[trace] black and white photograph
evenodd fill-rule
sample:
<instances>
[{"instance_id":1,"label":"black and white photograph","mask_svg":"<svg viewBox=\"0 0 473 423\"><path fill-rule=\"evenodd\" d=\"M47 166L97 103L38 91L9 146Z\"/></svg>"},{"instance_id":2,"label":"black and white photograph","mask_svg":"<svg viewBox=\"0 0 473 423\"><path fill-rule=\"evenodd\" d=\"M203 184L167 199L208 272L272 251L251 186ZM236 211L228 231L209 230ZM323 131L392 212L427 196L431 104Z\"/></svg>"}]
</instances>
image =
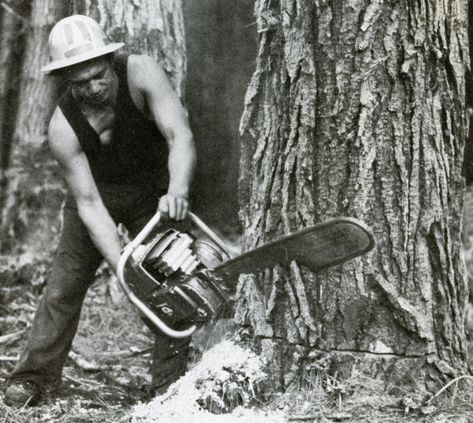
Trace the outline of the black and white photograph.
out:
<instances>
[{"instance_id":1,"label":"black and white photograph","mask_svg":"<svg viewBox=\"0 0 473 423\"><path fill-rule=\"evenodd\" d=\"M473 1L457 0L0 0L0 423L473 423L473 70L469 47L473 40Z\"/></svg>"}]
</instances>

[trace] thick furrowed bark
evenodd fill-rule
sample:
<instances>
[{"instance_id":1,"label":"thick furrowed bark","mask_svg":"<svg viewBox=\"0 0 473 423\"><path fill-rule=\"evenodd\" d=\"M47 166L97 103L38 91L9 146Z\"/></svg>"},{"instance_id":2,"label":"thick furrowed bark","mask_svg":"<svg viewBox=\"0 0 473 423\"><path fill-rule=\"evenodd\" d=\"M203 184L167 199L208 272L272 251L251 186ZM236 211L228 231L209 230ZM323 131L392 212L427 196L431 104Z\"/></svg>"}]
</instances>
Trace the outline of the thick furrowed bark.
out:
<instances>
[{"instance_id":1,"label":"thick furrowed bark","mask_svg":"<svg viewBox=\"0 0 473 423\"><path fill-rule=\"evenodd\" d=\"M287 371L310 350L359 352L371 357L413 358L417 367L421 358L426 370L434 364L445 374L465 370L466 351L463 328L463 314L466 298L466 287L460 240L463 181L461 171L466 125L464 110L464 71L468 57L466 37L466 1L394 2L352 0L348 2L259 1L256 6L260 43L257 67L247 94L241 128L244 139L240 193L244 228L244 248L248 249L300 227L338 215L353 216L365 221L373 228L377 242L376 249L365 257L318 275L312 275L294 264L285 273L280 270L257 280L245 276L245 293L252 292L248 299L240 301L237 316L241 324L253 326L268 355L276 355L282 344L295 353L281 356L283 371ZM300 347L307 348L300 358Z\"/></svg>"}]
</instances>

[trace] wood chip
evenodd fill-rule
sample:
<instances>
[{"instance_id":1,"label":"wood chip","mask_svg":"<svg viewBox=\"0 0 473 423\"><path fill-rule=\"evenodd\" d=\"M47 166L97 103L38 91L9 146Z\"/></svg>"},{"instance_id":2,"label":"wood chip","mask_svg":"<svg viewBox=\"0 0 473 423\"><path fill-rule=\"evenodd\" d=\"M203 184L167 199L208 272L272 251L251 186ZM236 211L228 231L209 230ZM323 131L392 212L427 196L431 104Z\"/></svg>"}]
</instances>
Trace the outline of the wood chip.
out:
<instances>
[{"instance_id":1,"label":"wood chip","mask_svg":"<svg viewBox=\"0 0 473 423\"><path fill-rule=\"evenodd\" d=\"M17 356L0 356L0 362L9 362L7 361L13 362L18 361L19 357L18 354Z\"/></svg>"},{"instance_id":2,"label":"wood chip","mask_svg":"<svg viewBox=\"0 0 473 423\"><path fill-rule=\"evenodd\" d=\"M69 354L69 358L71 358L78 367L85 371L93 372L100 371L103 367L94 362L89 361L80 356L72 350Z\"/></svg>"},{"instance_id":3,"label":"wood chip","mask_svg":"<svg viewBox=\"0 0 473 423\"><path fill-rule=\"evenodd\" d=\"M15 342L21 338L25 331L24 329L19 331L8 334L1 336L0 337L0 345L4 344L7 345L11 344Z\"/></svg>"}]
</instances>

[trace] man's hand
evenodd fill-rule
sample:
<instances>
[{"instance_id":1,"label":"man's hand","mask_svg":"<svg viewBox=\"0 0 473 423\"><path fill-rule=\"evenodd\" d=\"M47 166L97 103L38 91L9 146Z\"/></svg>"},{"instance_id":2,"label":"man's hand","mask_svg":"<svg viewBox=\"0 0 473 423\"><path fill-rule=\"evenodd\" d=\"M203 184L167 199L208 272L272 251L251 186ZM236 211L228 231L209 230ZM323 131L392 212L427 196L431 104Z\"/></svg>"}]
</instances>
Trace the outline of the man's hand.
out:
<instances>
[{"instance_id":1,"label":"man's hand","mask_svg":"<svg viewBox=\"0 0 473 423\"><path fill-rule=\"evenodd\" d=\"M196 151L186 112L161 66L152 57L140 55L131 55L129 71L130 83L143 95L142 102L151 114L155 123L166 139L169 151L168 160L169 182L167 194L160 199L158 210L162 213L163 217L178 220L184 219L189 211L188 196L196 162Z\"/></svg>"},{"instance_id":2,"label":"man's hand","mask_svg":"<svg viewBox=\"0 0 473 423\"><path fill-rule=\"evenodd\" d=\"M174 196L170 194L166 194L160 198L158 209L165 219L168 218L175 220L182 220L186 218L189 209L189 205L188 201L186 197Z\"/></svg>"}]
</instances>

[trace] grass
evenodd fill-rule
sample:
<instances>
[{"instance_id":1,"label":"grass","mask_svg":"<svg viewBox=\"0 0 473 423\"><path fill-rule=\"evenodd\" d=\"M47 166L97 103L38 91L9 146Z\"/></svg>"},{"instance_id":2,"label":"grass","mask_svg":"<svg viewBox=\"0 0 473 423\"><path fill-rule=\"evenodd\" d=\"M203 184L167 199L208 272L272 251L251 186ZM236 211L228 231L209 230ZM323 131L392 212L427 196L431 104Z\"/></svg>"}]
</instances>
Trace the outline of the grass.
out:
<instances>
[{"instance_id":1,"label":"grass","mask_svg":"<svg viewBox=\"0 0 473 423\"><path fill-rule=\"evenodd\" d=\"M74 342L72 358L65 364L63 389L57 398L47 400L42 406L13 409L2 403L0 393L0 423L71 422L129 422L128 418L132 405L148 399L147 389L150 379L147 371L150 361L150 350L152 346L152 335L131 307L123 298L104 270L93 286L86 299L77 336ZM411 388L404 389L404 394L395 396L387 394L381 381L368 378L362 374L354 374L349 380L337 381L322 371L308 375L299 385L290 386L286 393L274 393L267 398L263 408L284 411L289 421L326 423L331 422L388 423L473 422L473 379L467 375L451 382L434 395ZM44 286L50 264L48 260L23 260L3 258L0 262L0 337L9 334L17 334L0 343L0 386L5 386L6 377L13 367L17 356L24 346L25 338L39 296ZM202 353L223 339L234 327L230 321L222 321L195 334L192 366L198 361ZM471 281L473 278L473 193L468 192L465 198L465 255ZM473 307L467 314L469 350L473 352Z\"/></svg>"},{"instance_id":2,"label":"grass","mask_svg":"<svg viewBox=\"0 0 473 423\"><path fill-rule=\"evenodd\" d=\"M16 409L9 408L0 401L0 423L71 422L113 422L126 421L131 405L147 399L146 387L149 382L148 368L152 343L152 336L128 303L111 294L115 286L106 280L97 280L85 301L80 326L73 347L75 356L67 362L64 372L64 386L58 398L52 399L39 407ZM333 422L338 421L367 423L388 422L473 422L473 384L471 376L456 380L428 402L429 397L426 393L406 390L403 396L386 395L381 381L367 378L361 374L356 374L341 384L322 372L310 374L300 385L291 386L284 394L273 394L265 405L266 409L280 410L289 416L288 421L299 422ZM17 288L11 285L8 289L17 289L16 293L9 291L7 307L12 307L13 316L6 316L5 312L1 313L3 334L24 328L35 307L35 299L41 290L38 285L32 288L33 294L20 284ZM234 329L230 321L219 321L209 330L201 330L194 336L194 363L198 360L202 351L209 349ZM15 357L22 347L24 340L15 340L9 346L1 345L0 355ZM3 378L10 371L14 362L1 362L1 374Z\"/></svg>"},{"instance_id":3,"label":"grass","mask_svg":"<svg viewBox=\"0 0 473 423\"><path fill-rule=\"evenodd\" d=\"M372 379L360 374L356 374L342 383L345 385L336 391L329 392L324 376L320 375L304 385L294 386L274 401L274 406L288 410L289 415L293 415L291 421L306 421L311 417L318 422L343 421L365 423L397 422L411 423L418 422L422 423L441 422L473 422L473 402L472 393L473 383L469 380L455 380L452 385L452 390L440 392L437 397L407 388L403 396L397 396L386 394L382 381Z\"/></svg>"},{"instance_id":4,"label":"grass","mask_svg":"<svg viewBox=\"0 0 473 423\"><path fill-rule=\"evenodd\" d=\"M153 336L134 310L118 290L115 282L104 272L92 287L85 300L77 335L74 341L72 358L67 361L63 374L63 386L57 398L47 400L42 406L13 409L5 405L0 396L0 423L67 422L88 422L92 421L115 422L126 416L126 411L135 403L149 399L147 388L151 379L148 370L153 342ZM26 268L20 267L12 273L13 266L4 266L0 291L0 336L16 332L20 334L0 346L0 386L6 387L6 378L15 364L15 359L23 348L29 324L32 318L47 275L33 284L27 283L31 268L29 264ZM198 360L202 352L220 341L233 325L228 321L219 321L206 330L200 330L194 335L193 362Z\"/></svg>"},{"instance_id":5,"label":"grass","mask_svg":"<svg viewBox=\"0 0 473 423\"><path fill-rule=\"evenodd\" d=\"M16 410L9 408L0 401L0 422L66 422L114 421L131 404L145 397L149 378L146 372L151 344L151 337L138 317L125 302L114 303L107 291L109 285L98 281L92 289L85 302L78 334L73 344L74 360L69 359L63 372L63 386L58 398L47 400L43 406ZM6 304L11 316L2 315L2 333L8 333L24 326L32 317L35 306L34 301L22 287L11 287L8 296L16 299ZM24 345L24 339L9 345L1 345L0 356L16 357ZM6 375L13 369L14 361L1 361L1 377L5 380ZM24 301L28 304L28 308L17 308Z\"/></svg>"}]
</instances>

